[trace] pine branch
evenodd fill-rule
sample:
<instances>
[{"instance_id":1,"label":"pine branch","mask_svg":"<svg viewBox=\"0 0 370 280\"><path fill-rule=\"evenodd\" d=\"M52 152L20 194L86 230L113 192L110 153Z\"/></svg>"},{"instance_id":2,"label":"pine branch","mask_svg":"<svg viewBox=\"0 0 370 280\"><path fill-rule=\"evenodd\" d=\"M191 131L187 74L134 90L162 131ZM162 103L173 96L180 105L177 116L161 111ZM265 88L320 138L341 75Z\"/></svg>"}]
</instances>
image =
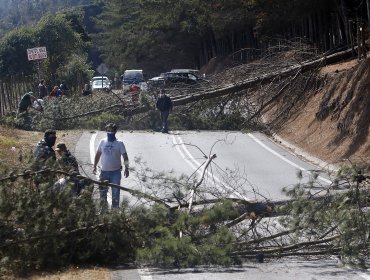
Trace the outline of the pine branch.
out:
<instances>
[{"instance_id":1,"label":"pine branch","mask_svg":"<svg viewBox=\"0 0 370 280\"><path fill-rule=\"evenodd\" d=\"M36 175L39 175L52 173L57 174L74 177L80 179L85 179L90 182L100 185L115 187L127 192L134 196L138 197L142 197L158 203L162 204L168 208L169 208L169 204L168 206L165 201L147 194L142 192L124 187L123 186L110 183L107 181L99 181L80 175L77 173L70 173L62 170L58 170L46 168L41 170L32 172L33 171L28 170L23 173L17 174L12 174L7 177L2 178L1 177L0 182L7 181L13 181L21 177L32 177Z\"/></svg>"},{"instance_id":2,"label":"pine branch","mask_svg":"<svg viewBox=\"0 0 370 280\"><path fill-rule=\"evenodd\" d=\"M88 231L95 230L99 228L102 228L107 226L107 224L103 223L97 225L85 227L80 228L69 231L65 231L63 228L58 231L60 232L57 232L49 234L44 235L34 236L19 240L9 240L5 242L6 243L0 245L0 249L6 247L18 244L35 242L36 241L44 239L61 237Z\"/></svg>"}]
</instances>

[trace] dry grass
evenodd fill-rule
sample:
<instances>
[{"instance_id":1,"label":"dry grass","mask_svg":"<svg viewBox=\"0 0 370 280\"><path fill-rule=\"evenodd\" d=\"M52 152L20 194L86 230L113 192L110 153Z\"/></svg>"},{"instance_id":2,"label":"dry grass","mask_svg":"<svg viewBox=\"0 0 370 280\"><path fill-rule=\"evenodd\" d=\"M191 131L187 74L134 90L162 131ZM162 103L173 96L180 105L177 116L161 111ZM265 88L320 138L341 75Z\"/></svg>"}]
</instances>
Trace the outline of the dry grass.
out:
<instances>
[{"instance_id":1,"label":"dry grass","mask_svg":"<svg viewBox=\"0 0 370 280\"><path fill-rule=\"evenodd\" d=\"M83 280L97 279L102 280L109 280L111 279L111 275L109 269L99 268L82 269L76 268L71 268L64 272L60 272L55 274L44 274L42 275L29 277L28 279L33 280L78 280L76 279Z\"/></svg>"},{"instance_id":2,"label":"dry grass","mask_svg":"<svg viewBox=\"0 0 370 280\"><path fill-rule=\"evenodd\" d=\"M6 173L6 170L11 170L15 171L28 169L29 164L29 159L36 145L43 137L44 133L35 131L26 131L5 126L0 126L0 175ZM83 131L79 130L70 130L66 131L57 131L57 142L65 142L68 148L73 153L75 146Z\"/></svg>"},{"instance_id":3,"label":"dry grass","mask_svg":"<svg viewBox=\"0 0 370 280\"><path fill-rule=\"evenodd\" d=\"M15 168L27 168L27 161L19 161L19 157L21 153L24 155L28 155L31 151L37 142L43 137L43 133L39 132L35 132L25 131L17 129L4 126L0 126L0 158L1 156L0 170L6 166L7 167L12 169Z\"/></svg>"}]
</instances>

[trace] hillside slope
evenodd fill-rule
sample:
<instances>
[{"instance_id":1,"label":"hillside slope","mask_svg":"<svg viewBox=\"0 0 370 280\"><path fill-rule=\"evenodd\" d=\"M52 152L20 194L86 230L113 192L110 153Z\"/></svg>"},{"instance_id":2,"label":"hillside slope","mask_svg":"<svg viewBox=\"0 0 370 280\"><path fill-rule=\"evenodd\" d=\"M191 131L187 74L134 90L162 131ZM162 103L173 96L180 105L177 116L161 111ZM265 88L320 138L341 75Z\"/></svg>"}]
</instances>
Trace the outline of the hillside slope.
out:
<instances>
[{"instance_id":1,"label":"hillside slope","mask_svg":"<svg viewBox=\"0 0 370 280\"><path fill-rule=\"evenodd\" d=\"M317 79L312 79L312 83L320 83L320 87L313 87L309 90L304 92L304 98L300 98L293 106L295 110L290 110L288 115L280 113L289 105L293 103L291 96L292 92L285 94L265 110L265 116L268 123L274 132L288 142L302 149L306 152L329 163L338 163L349 158L353 162L370 163L370 59L359 61L355 59L321 68L319 72L315 74Z\"/></svg>"}]
</instances>

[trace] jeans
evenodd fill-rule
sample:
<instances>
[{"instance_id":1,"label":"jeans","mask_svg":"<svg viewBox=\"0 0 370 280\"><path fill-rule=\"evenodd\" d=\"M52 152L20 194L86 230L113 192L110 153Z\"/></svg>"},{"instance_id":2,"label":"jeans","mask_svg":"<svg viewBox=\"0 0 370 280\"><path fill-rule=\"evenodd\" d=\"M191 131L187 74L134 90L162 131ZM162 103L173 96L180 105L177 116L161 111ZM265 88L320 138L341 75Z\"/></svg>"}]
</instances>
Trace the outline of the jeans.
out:
<instances>
[{"instance_id":1,"label":"jeans","mask_svg":"<svg viewBox=\"0 0 370 280\"><path fill-rule=\"evenodd\" d=\"M167 133L168 129L168 123L169 111L160 111L161 120L162 124L162 131L166 131Z\"/></svg>"},{"instance_id":2,"label":"jeans","mask_svg":"<svg viewBox=\"0 0 370 280\"><path fill-rule=\"evenodd\" d=\"M120 185L121 177L121 170L119 169L120 170L110 171L101 171L99 180L107 180L111 183L115 184ZM117 208L119 207L120 197L120 189L116 187L112 187L112 208ZM103 207L107 207L108 203L107 204L107 199L108 187L103 186L99 186L100 197L101 203Z\"/></svg>"}]
</instances>

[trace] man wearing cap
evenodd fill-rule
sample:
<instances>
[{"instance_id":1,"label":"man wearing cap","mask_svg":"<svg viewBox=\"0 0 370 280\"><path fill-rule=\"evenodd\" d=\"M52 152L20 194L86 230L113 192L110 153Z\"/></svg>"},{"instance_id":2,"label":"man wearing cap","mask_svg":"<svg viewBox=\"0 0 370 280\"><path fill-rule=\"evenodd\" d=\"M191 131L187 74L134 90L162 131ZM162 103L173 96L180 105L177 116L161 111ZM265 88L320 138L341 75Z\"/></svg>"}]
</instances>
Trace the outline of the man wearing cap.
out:
<instances>
[{"instance_id":1,"label":"man wearing cap","mask_svg":"<svg viewBox=\"0 0 370 280\"><path fill-rule=\"evenodd\" d=\"M59 157L58 162L60 167L64 170L71 173L75 173L79 174L79 166L77 160L66 147L65 143L58 143L56 146L55 151L58 153ZM81 183L78 178L75 177L72 179L74 183L74 186L72 190L75 195L79 195L83 187Z\"/></svg>"},{"instance_id":2,"label":"man wearing cap","mask_svg":"<svg viewBox=\"0 0 370 280\"><path fill-rule=\"evenodd\" d=\"M93 169L93 173L97 175L97 165L101 158L101 172L99 178L101 181L106 180L114 184L120 185L122 164L121 163L121 155L123 159L125 168L124 175L127 178L129 175L129 162L128 157L124 143L116 138L117 127L116 124L110 123L106 126L107 137L101 140L98 146L95 156ZM116 187L112 187L112 208L118 208L120 200L120 189ZM107 207L107 196L108 188L104 186L99 186L100 196L101 202L103 207Z\"/></svg>"},{"instance_id":3,"label":"man wearing cap","mask_svg":"<svg viewBox=\"0 0 370 280\"><path fill-rule=\"evenodd\" d=\"M169 96L166 95L164 89L161 89L159 95L159 96L156 102L156 108L160 111L160 115L162 124L162 128L161 132L164 133L168 133L168 118L171 111L172 113L172 102Z\"/></svg>"}]
</instances>

